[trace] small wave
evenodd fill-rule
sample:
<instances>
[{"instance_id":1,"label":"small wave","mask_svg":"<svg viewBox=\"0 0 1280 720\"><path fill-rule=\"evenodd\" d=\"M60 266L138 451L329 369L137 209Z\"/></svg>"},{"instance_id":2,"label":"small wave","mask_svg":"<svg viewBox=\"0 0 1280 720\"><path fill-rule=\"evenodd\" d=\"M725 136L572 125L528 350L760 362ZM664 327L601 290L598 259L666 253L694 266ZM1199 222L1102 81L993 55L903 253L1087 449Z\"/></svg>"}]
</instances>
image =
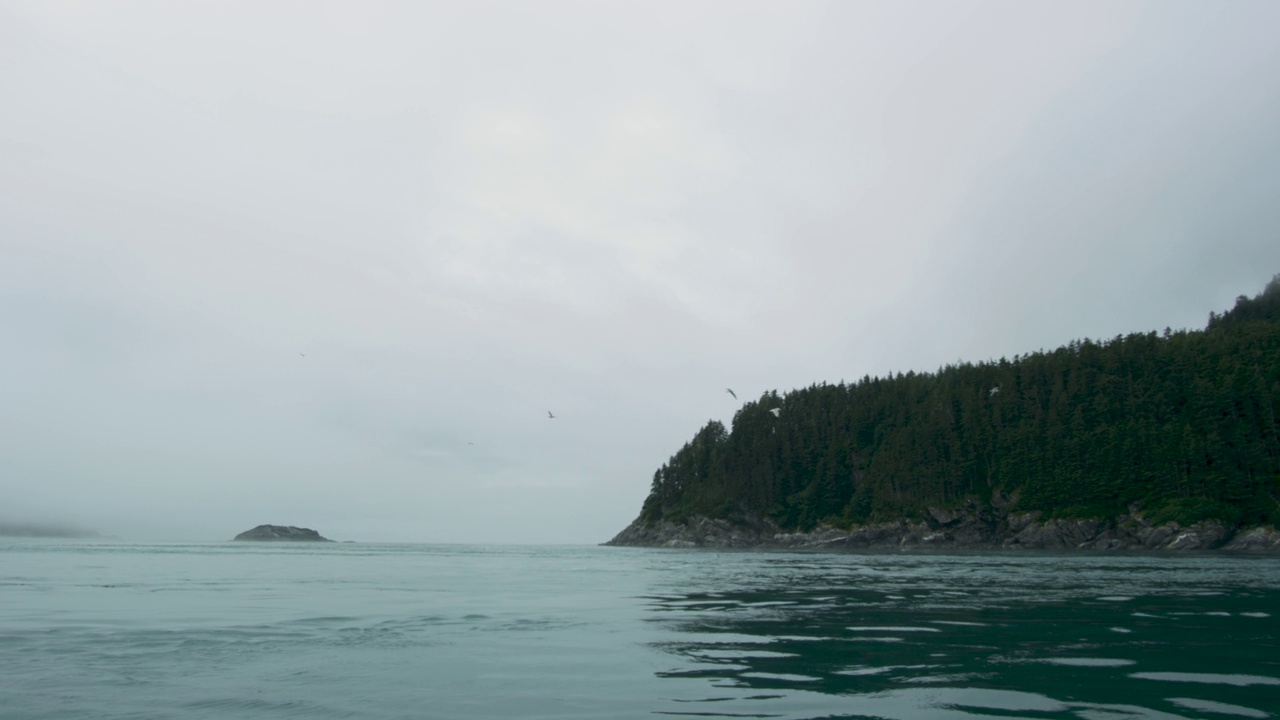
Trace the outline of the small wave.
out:
<instances>
[{"instance_id":1,"label":"small wave","mask_svg":"<svg viewBox=\"0 0 1280 720\"><path fill-rule=\"evenodd\" d=\"M746 671L751 669L749 665L722 663L694 663L688 667L677 670L664 671L655 673L656 676L663 678L721 678L728 672Z\"/></svg>"},{"instance_id":2,"label":"small wave","mask_svg":"<svg viewBox=\"0 0 1280 720\"><path fill-rule=\"evenodd\" d=\"M900 679L901 682L911 684L956 684L971 681L977 679L989 678L995 676L991 673L957 673L952 674L926 675Z\"/></svg>"},{"instance_id":3,"label":"small wave","mask_svg":"<svg viewBox=\"0 0 1280 720\"><path fill-rule=\"evenodd\" d=\"M296 701L275 701L246 698L213 698L189 702L185 705L192 709L259 713L264 712L274 715L286 714L305 717L336 716L333 710L310 702Z\"/></svg>"},{"instance_id":4,"label":"small wave","mask_svg":"<svg viewBox=\"0 0 1280 720\"><path fill-rule=\"evenodd\" d=\"M1047 696L1035 693L1016 691L974 688L918 688L904 691L896 695L904 700L914 699L919 709L923 711L945 708L951 710L966 708L976 708L1014 712L1060 713L1070 710L1069 705ZM894 698L895 694L885 693L885 699ZM898 717L912 717L916 715L898 715Z\"/></svg>"},{"instance_id":5,"label":"small wave","mask_svg":"<svg viewBox=\"0 0 1280 720\"><path fill-rule=\"evenodd\" d=\"M941 625L964 626L984 627L989 625L989 623L963 621L933 620L932 623Z\"/></svg>"},{"instance_id":6,"label":"small wave","mask_svg":"<svg viewBox=\"0 0 1280 720\"><path fill-rule=\"evenodd\" d=\"M835 674L853 676L868 676L886 673L894 669L891 665L888 667L876 667L858 668L847 670L836 671Z\"/></svg>"},{"instance_id":7,"label":"small wave","mask_svg":"<svg viewBox=\"0 0 1280 720\"><path fill-rule=\"evenodd\" d=\"M799 657L792 653L786 653L763 650L741 650L719 649L708 649L695 652L697 656L712 659L727 659L776 658Z\"/></svg>"},{"instance_id":8,"label":"small wave","mask_svg":"<svg viewBox=\"0 0 1280 720\"><path fill-rule=\"evenodd\" d=\"M360 621L360 618L349 616L320 616L316 617L303 618L295 620L289 622L292 624L309 625L322 625L338 623L355 623Z\"/></svg>"},{"instance_id":9,"label":"small wave","mask_svg":"<svg viewBox=\"0 0 1280 720\"><path fill-rule=\"evenodd\" d=\"M1241 612L1240 614L1241 616L1257 618L1262 618L1271 617L1270 613L1264 612Z\"/></svg>"},{"instance_id":10,"label":"small wave","mask_svg":"<svg viewBox=\"0 0 1280 720\"><path fill-rule=\"evenodd\" d=\"M942 666L931 664L923 664L919 665L902 665L880 666L856 667L838 671L834 674L850 676L867 676L883 674L896 670L911 670L937 668Z\"/></svg>"},{"instance_id":11,"label":"small wave","mask_svg":"<svg viewBox=\"0 0 1280 720\"><path fill-rule=\"evenodd\" d=\"M1193 710L1252 718L1265 718L1272 717L1269 713L1251 708L1237 705L1193 698L1167 698L1170 703Z\"/></svg>"},{"instance_id":12,"label":"small wave","mask_svg":"<svg viewBox=\"0 0 1280 720\"><path fill-rule=\"evenodd\" d=\"M1191 673L1172 672L1141 672L1130 674L1132 678L1164 681L1229 685L1236 686L1269 685L1280 686L1280 679L1274 677L1238 674Z\"/></svg>"},{"instance_id":13,"label":"small wave","mask_svg":"<svg viewBox=\"0 0 1280 720\"><path fill-rule=\"evenodd\" d=\"M761 679L776 680L792 682L818 682L821 678L803 675L780 673L754 672L747 672L741 673L741 677L748 677Z\"/></svg>"},{"instance_id":14,"label":"small wave","mask_svg":"<svg viewBox=\"0 0 1280 720\"><path fill-rule=\"evenodd\" d=\"M698 645L718 645L733 644L737 645L748 644L762 644L776 642L775 638L768 636L758 636L742 633L709 633L705 635L699 635L698 640Z\"/></svg>"},{"instance_id":15,"label":"small wave","mask_svg":"<svg viewBox=\"0 0 1280 720\"><path fill-rule=\"evenodd\" d=\"M1121 602L1130 601L1135 598L1132 596L1114 595L1116 596L1108 596L1098 597L1097 600L1111 602Z\"/></svg>"},{"instance_id":16,"label":"small wave","mask_svg":"<svg viewBox=\"0 0 1280 720\"><path fill-rule=\"evenodd\" d=\"M877 632L941 632L938 628L911 626L849 626L847 630L862 632L866 631Z\"/></svg>"},{"instance_id":17,"label":"small wave","mask_svg":"<svg viewBox=\"0 0 1280 720\"><path fill-rule=\"evenodd\" d=\"M1132 630L1127 628L1119 627L1110 627L1109 630L1117 633L1128 634L1132 632Z\"/></svg>"},{"instance_id":18,"label":"small wave","mask_svg":"<svg viewBox=\"0 0 1280 720\"><path fill-rule=\"evenodd\" d=\"M1130 666L1136 664L1134 660L1115 658L1089 658L1085 657L1071 658L1065 657L1061 658L1044 658L1029 660L1029 662L1034 662L1073 667L1117 667Z\"/></svg>"}]
</instances>

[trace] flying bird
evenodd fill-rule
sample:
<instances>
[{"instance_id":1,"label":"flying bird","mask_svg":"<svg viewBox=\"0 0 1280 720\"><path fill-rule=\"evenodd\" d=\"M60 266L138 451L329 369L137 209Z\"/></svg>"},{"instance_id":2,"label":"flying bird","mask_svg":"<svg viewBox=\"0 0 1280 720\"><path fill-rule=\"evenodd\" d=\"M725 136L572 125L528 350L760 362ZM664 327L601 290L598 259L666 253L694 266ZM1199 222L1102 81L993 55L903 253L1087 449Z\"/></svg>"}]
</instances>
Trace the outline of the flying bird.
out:
<instances>
[{"instance_id":1,"label":"flying bird","mask_svg":"<svg viewBox=\"0 0 1280 720\"><path fill-rule=\"evenodd\" d=\"M732 396L733 396L736 401L737 398L736 393L731 389L726 388L726 392Z\"/></svg>"},{"instance_id":2,"label":"flying bird","mask_svg":"<svg viewBox=\"0 0 1280 720\"><path fill-rule=\"evenodd\" d=\"M768 412L770 412L776 417L780 416L781 409L779 408L773 408Z\"/></svg>"},{"instance_id":3,"label":"flying bird","mask_svg":"<svg viewBox=\"0 0 1280 720\"><path fill-rule=\"evenodd\" d=\"M997 394L1000 390L1000 386L998 385L993 387L989 390L989 396L991 396Z\"/></svg>"},{"instance_id":4,"label":"flying bird","mask_svg":"<svg viewBox=\"0 0 1280 720\"><path fill-rule=\"evenodd\" d=\"M548 418L551 419L555 419L556 415L555 417L549 410L548 413Z\"/></svg>"}]
</instances>

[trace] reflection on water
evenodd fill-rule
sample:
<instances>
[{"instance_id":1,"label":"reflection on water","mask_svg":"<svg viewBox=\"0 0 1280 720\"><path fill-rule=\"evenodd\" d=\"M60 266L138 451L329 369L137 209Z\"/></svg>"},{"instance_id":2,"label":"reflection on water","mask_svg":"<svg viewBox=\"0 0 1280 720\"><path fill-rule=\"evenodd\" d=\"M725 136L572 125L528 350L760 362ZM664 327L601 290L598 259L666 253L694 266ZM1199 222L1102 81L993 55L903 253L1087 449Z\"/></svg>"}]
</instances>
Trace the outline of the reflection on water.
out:
<instances>
[{"instance_id":1,"label":"reflection on water","mask_svg":"<svg viewBox=\"0 0 1280 720\"><path fill-rule=\"evenodd\" d=\"M658 673L671 690L657 713L681 716L941 720L984 717L1071 718L1102 720L1280 716L1280 626L1268 611L1280 605L1280 565L1275 560L1213 557L888 556L700 553L709 573L697 588L684 592L659 592L644 599L652 621L670 632L655 648L669 657L670 667Z\"/></svg>"}]
</instances>

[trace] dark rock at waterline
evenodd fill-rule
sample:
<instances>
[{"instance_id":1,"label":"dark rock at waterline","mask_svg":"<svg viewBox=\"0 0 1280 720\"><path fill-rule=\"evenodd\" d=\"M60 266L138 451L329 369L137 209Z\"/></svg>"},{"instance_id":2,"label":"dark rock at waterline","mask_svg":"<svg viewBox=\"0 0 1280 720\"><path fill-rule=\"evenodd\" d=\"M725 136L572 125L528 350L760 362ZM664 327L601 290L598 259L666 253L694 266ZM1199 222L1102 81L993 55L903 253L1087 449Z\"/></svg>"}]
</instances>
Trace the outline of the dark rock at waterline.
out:
<instances>
[{"instance_id":1,"label":"dark rock at waterline","mask_svg":"<svg viewBox=\"0 0 1280 720\"><path fill-rule=\"evenodd\" d=\"M638 519L604 545L662 547L763 548L876 551L881 550L1137 550L1190 551L1221 550L1246 553L1280 554L1280 531L1272 527L1237 528L1212 520L1184 526L1175 522L1153 525L1134 508L1124 515L1112 518L1046 519L1039 512L1010 512L1011 500L1000 495L989 504L971 501L957 508L929 508L920 520L909 519L844 528L821 525L809 532L786 532L766 517L731 520L694 516L681 521L642 522Z\"/></svg>"},{"instance_id":2,"label":"dark rock at waterline","mask_svg":"<svg viewBox=\"0 0 1280 720\"><path fill-rule=\"evenodd\" d=\"M334 542L323 537L316 531L308 528L302 528L291 526L281 526L264 524L239 534L233 539L237 541L272 541L305 542Z\"/></svg>"}]
</instances>

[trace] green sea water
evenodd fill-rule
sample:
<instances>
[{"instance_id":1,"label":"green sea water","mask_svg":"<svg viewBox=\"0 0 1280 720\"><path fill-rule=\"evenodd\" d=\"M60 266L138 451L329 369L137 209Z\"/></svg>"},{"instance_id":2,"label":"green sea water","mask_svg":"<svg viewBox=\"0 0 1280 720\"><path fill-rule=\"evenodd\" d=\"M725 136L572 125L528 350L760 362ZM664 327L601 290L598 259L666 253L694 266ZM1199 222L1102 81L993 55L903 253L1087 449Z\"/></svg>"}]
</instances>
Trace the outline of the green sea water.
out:
<instances>
[{"instance_id":1,"label":"green sea water","mask_svg":"<svg viewBox=\"0 0 1280 720\"><path fill-rule=\"evenodd\" d=\"M0 539L0 718L648 718L656 716L957 720L973 718L1081 718L1087 720L1280 717L1280 559L1220 556L977 554L927 556L661 550L623 548L328 544L283 545L230 543L192 545Z\"/></svg>"}]
</instances>

